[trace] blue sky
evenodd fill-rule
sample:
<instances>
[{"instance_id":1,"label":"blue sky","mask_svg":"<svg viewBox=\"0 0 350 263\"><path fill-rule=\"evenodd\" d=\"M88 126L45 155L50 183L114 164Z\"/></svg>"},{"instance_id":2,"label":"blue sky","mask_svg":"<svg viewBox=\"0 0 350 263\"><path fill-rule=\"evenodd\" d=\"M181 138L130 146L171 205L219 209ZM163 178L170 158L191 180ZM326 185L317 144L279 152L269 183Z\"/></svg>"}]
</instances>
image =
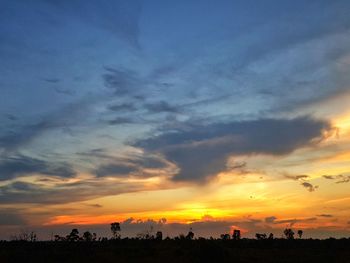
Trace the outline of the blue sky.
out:
<instances>
[{"instance_id":1,"label":"blue sky","mask_svg":"<svg viewBox=\"0 0 350 263\"><path fill-rule=\"evenodd\" d=\"M178 1L93 1L59 1L51 0L24 1L2 0L0 11L0 170L0 214L17 215L23 202L21 216L39 225L45 220L28 211L41 203L57 204L87 201L96 198L149 190L177 189L186 186L201 187L209 184L230 166L228 160L234 155L240 160L230 164L232 169L246 167L239 173L247 173L250 156L286 156L306 147L317 147L327 133L334 131L334 119L346 112L346 101L332 103L339 98L348 98L349 89L350 5L348 1ZM271 175L272 180L289 169L283 162L267 167L257 161L253 171ZM157 177L162 183L150 187L147 181ZM336 150L334 145L330 149L311 152L310 156ZM301 184L308 190L316 189L310 180ZM349 172L346 167L337 174L347 177ZM297 165L308 165L299 159ZM54 216L50 209L46 216ZM116 180L112 186L109 179Z\"/></svg>"}]
</instances>

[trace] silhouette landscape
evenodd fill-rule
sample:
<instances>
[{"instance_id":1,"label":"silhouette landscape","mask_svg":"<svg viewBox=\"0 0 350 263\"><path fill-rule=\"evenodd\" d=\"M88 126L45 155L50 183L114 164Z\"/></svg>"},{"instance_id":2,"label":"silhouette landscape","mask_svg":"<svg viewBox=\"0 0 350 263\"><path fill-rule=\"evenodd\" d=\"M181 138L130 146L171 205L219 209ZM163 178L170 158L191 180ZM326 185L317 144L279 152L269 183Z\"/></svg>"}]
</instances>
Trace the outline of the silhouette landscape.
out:
<instances>
[{"instance_id":1,"label":"silhouette landscape","mask_svg":"<svg viewBox=\"0 0 350 263\"><path fill-rule=\"evenodd\" d=\"M0 262L293 262L350 262L350 0L0 0Z\"/></svg>"},{"instance_id":2,"label":"silhouette landscape","mask_svg":"<svg viewBox=\"0 0 350 263\"><path fill-rule=\"evenodd\" d=\"M163 236L162 231L147 230L131 238L121 238L121 230L120 223L114 221L110 226L112 238L100 237L95 233L86 231L80 235L79 230L75 228L66 236L54 235L54 239L49 241L37 241L35 232L23 232L12 237L12 241L1 241L0 254L0 262L125 262L258 262L348 262L350 255L350 238L335 239L331 238L321 240L317 239L302 239L303 231L299 230L295 233L293 229L289 228L284 229L282 238L274 238L274 234L256 233L256 239L243 238L239 229L234 229L232 235L228 233L221 234L219 238L213 238L195 237L195 233L190 229L187 234L181 234L172 238Z\"/></svg>"}]
</instances>

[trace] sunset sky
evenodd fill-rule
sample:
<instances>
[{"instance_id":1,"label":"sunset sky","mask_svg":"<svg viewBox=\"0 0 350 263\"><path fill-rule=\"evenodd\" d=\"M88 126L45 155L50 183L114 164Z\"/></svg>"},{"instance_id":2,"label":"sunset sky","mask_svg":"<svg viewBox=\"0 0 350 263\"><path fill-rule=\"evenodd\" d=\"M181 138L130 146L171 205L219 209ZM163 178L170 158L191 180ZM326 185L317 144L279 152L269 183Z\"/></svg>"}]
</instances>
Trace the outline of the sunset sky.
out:
<instances>
[{"instance_id":1,"label":"sunset sky","mask_svg":"<svg viewBox=\"0 0 350 263\"><path fill-rule=\"evenodd\" d=\"M350 1L308 0L222 0L218 1L200 0L88 0L0 0L0 239L6 239L23 229L36 231L42 240L49 239L52 233L66 234L73 228L95 230L100 235L109 236L109 224L115 221L122 222L122 236L132 236L151 229L163 231L163 235L173 236L193 230L196 236L215 236L240 228L244 237L254 237L255 233L272 233L280 237L284 228L302 229L307 237L350 237Z\"/></svg>"}]
</instances>

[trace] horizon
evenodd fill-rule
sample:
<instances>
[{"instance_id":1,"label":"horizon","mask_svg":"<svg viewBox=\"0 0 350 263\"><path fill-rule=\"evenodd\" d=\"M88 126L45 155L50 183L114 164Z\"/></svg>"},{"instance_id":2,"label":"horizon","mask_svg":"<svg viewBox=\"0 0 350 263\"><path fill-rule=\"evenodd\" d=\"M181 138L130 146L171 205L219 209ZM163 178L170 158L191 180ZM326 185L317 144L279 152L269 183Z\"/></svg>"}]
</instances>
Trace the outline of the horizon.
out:
<instances>
[{"instance_id":1,"label":"horizon","mask_svg":"<svg viewBox=\"0 0 350 263\"><path fill-rule=\"evenodd\" d=\"M153 226L165 236L176 236L192 228L196 236L215 237L239 228L243 237L254 238L255 233L274 233L277 238L285 228L302 229L306 238L350 237L350 74L350 2L345 0L336 1L240 0L201 1L121 0L62 1L42 0L30 2L22 0L3 0L0 9L0 239L6 239L24 229L37 232L39 239L48 240L52 234L67 234L74 228L108 235L110 222L121 222L122 234L133 236Z\"/></svg>"}]
</instances>

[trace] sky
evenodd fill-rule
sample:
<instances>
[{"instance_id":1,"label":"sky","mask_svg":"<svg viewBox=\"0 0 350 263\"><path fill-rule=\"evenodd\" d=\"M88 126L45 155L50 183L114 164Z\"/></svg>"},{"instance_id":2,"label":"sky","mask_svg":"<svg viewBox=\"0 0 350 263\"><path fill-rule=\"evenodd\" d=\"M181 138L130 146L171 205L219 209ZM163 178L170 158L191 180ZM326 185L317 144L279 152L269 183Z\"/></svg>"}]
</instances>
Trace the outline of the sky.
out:
<instances>
[{"instance_id":1,"label":"sky","mask_svg":"<svg viewBox=\"0 0 350 263\"><path fill-rule=\"evenodd\" d=\"M109 225L113 221L121 222L122 236L132 236L149 231L162 230L164 236L173 236L193 230L196 236L215 237L240 228L244 237L254 237L257 232L281 235L284 228L302 229L306 238L350 237L350 14L350 2L346 0L325 1L321 0L212 1L206 0L130 0L0 0L0 239L6 239L22 230L36 230L40 239L47 240L54 234L66 234L73 228L93 230L100 235L110 236Z\"/></svg>"}]
</instances>

